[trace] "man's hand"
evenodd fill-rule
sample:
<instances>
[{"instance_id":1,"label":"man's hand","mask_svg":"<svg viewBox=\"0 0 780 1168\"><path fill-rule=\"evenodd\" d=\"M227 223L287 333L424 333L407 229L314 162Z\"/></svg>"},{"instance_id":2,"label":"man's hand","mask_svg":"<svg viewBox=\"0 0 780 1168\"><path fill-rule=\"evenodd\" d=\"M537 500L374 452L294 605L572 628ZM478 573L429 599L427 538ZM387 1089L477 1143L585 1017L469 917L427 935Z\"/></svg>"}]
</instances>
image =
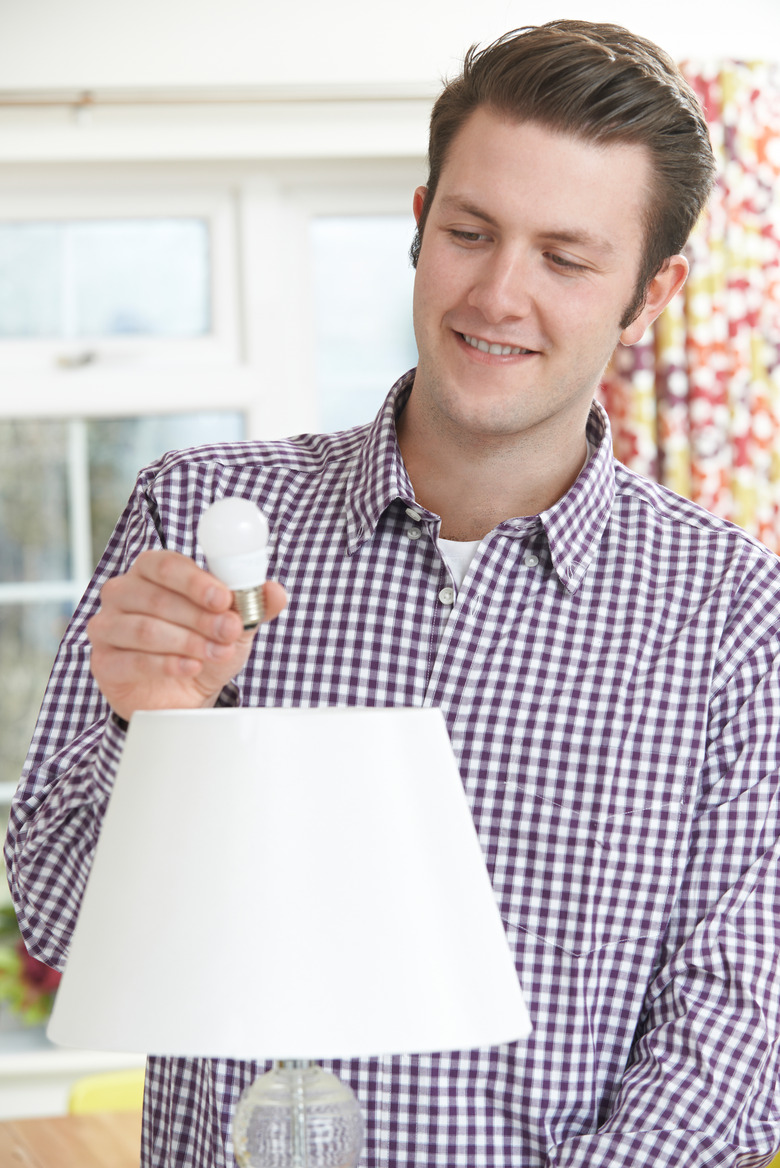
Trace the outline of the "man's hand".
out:
<instances>
[{"instance_id":1,"label":"man's hand","mask_svg":"<svg viewBox=\"0 0 780 1168\"><path fill-rule=\"evenodd\" d=\"M237 614L232 609L232 592L189 558L172 551L149 551L141 553L126 574L107 581L101 592L101 610L88 622L87 633L92 645L91 670L100 690L114 711L127 721L137 709L196 708L213 706L225 684L244 666L249 654L255 630L245 631ZM265 620L275 619L288 603L280 583L268 582L264 585Z\"/></svg>"}]
</instances>

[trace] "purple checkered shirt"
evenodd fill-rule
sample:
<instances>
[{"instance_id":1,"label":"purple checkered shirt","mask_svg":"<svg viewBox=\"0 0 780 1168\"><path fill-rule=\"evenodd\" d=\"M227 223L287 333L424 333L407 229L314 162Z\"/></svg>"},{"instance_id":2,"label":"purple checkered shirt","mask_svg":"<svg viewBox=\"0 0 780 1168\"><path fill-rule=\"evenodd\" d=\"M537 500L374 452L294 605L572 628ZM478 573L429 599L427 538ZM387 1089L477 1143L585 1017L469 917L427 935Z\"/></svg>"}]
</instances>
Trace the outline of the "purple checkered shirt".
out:
<instances>
[{"instance_id":1,"label":"purple checkered shirt","mask_svg":"<svg viewBox=\"0 0 780 1168\"><path fill-rule=\"evenodd\" d=\"M452 580L437 547L438 517L417 505L395 440L394 410L403 406L412 378L400 380L374 424L341 434L203 448L165 456L142 475L59 652L13 815L6 849L12 888L29 947L52 965L63 963L123 739L91 679L84 627L106 578L124 570L142 549L165 546L196 557L196 527L202 511L216 496L242 494L263 507L274 535L270 570L290 591L289 610L258 634L251 660L222 696L222 704L278 706L435 706L443 709L534 1026L532 1038L498 1048L329 1064L354 1085L367 1116L365 1168L599 1168L722 1165L761 1168L780 1139L776 1085L779 1054L778 885L780 686L777 675L780 585L778 560L744 533L613 462L607 419L594 405L587 434L596 451L568 494L540 516L508 519L485 537L452 604ZM233 1163L228 1125L238 1095L261 1067L232 1061L152 1057L147 1072L142 1164L152 1168L229 1168ZM225 993L240 947L225 957Z\"/></svg>"}]
</instances>

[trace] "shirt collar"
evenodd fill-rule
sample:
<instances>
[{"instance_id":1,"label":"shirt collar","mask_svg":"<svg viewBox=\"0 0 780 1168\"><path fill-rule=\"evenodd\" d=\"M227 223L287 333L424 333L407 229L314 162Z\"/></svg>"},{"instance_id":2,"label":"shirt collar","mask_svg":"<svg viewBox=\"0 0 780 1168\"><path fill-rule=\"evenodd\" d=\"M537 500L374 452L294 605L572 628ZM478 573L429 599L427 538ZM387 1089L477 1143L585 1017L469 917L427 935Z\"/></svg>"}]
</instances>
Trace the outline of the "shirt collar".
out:
<instances>
[{"instance_id":1,"label":"shirt collar","mask_svg":"<svg viewBox=\"0 0 780 1168\"><path fill-rule=\"evenodd\" d=\"M574 593L581 583L589 566L597 552L600 541L612 511L615 495L615 470L610 425L606 412L598 402L593 401L586 429L587 439L595 451L569 491L551 507L539 515L545 531L554 569L568 592Z\"/></svg>"},{"instance_id":2,"label":"shirt collar","mask_svg":"<svg viewBox=\"0 0 780 1168\"><path fill-rule=\"evenodd\" d=\"M595 452L568 492L551 507L533 519L523 517L502 522L497 530L508 535L528 534L529 523L540 523L545 531L554 570L569 593L576 591L596 553L599 542L611 512L615 493L615 476L610 427L606 413L600 403L594 402L588 419L587 438ZM397 500L425 514L416 502L413 489L400 453L394 421L407 402L413 384L415 370L410 370L394 385L374 422L367 429L366 438L350 476L347 495L347 536L350 555L372 535L383 512Z\"/></svg>"},{"instance_id":3,"label":"shirt collar","mask_svg":"<svg viewBox=\"0 0 780 1168\"><path fill-rule=\"evenodd\" d=\"M347 530L348 548L350 555L367 539L371 537L383 512L398 498L408 506L415 507L414 492L399 450L396 432L395 421L409 397L414 379L415 370L411 370L395 383L372 425L368 428L365 441L350 476L347 491Z\"/></svg>"}]
</instances>

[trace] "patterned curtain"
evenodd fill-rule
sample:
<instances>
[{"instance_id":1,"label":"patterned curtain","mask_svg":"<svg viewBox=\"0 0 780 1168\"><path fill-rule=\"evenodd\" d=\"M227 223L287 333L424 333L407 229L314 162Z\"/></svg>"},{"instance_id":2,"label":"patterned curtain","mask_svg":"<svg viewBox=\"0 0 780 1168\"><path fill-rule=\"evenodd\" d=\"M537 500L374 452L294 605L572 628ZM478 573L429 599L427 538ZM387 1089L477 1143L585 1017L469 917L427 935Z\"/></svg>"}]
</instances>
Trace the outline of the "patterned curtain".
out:
<instances>
[{"instance_id":1,"label":"patterned curtain","mask_svg":"<svg viewBox=\"0 0 780 1168\"><path fill-rule=\"evenodd\" d=\"M780 65L730 62L710 67L686 65L682 69L699 96L708 120L719 167L718 184L689 244L690 275L686 286L637 346L619 348L602 385L601 398L611 417L617 457L629 466L695 500L714 513L738 523L780 554Z\"/></svg>"}]
</instances>

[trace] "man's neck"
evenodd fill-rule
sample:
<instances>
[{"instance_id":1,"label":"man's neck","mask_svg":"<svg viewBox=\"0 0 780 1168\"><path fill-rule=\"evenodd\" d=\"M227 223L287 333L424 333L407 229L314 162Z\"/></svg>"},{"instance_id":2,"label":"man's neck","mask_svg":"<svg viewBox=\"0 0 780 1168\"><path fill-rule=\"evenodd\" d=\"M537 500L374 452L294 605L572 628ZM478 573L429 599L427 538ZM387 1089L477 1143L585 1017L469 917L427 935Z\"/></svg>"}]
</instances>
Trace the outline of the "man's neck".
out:
<instances>
[{"instance_id":1,"label":"man's neck","mask_svg":"<svg viewBox=\"0 0 780 1168\"><path fill-rule=\"evenodd\" d=\"M441 537L463 541L479 539L508 518L537 515L551 506L567 492L580 473L587 455L587 444L584 433L565 450L558 450L554 456L536 446L533 435L489 440L469 440L464 435L455 440L441 433L431 434L406 408L397 423L400 448L418 503L442 518Z\"/></svg>"}]
</instances>

